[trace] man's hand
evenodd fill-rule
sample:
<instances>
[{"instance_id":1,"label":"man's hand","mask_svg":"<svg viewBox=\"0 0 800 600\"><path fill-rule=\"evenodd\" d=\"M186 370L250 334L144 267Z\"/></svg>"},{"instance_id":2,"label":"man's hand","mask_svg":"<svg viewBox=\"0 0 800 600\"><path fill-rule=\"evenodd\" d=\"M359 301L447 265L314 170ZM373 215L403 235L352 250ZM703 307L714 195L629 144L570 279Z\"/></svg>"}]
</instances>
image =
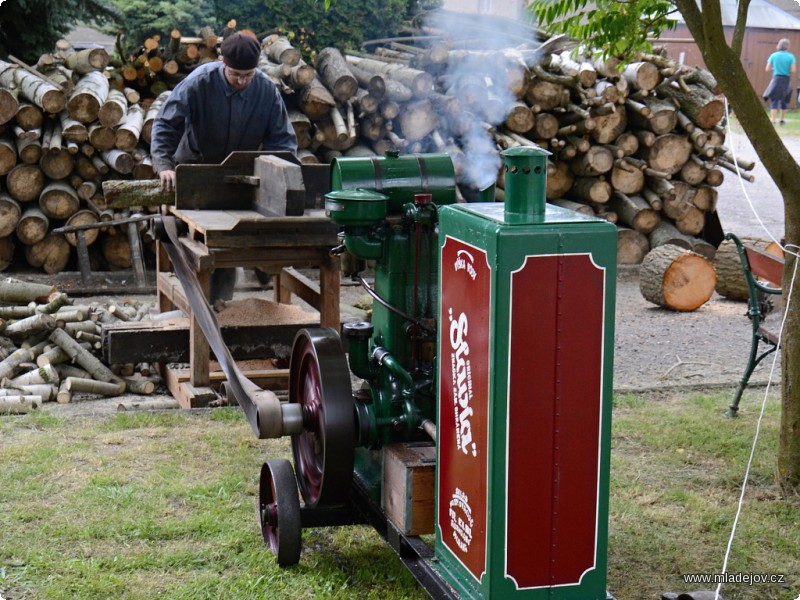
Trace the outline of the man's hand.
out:
<instances>
[{"instance_id":1,"label":"man's hand","mask_svg":"<svg viewBox=\"0 0 800 600\"><path fill-rule=\"evenodd\" d=\"M159 173L162 191L167 192L171 192L175 190L176 182L176 174L174 170L164 170Z\"/></svg>"}]
</instances>

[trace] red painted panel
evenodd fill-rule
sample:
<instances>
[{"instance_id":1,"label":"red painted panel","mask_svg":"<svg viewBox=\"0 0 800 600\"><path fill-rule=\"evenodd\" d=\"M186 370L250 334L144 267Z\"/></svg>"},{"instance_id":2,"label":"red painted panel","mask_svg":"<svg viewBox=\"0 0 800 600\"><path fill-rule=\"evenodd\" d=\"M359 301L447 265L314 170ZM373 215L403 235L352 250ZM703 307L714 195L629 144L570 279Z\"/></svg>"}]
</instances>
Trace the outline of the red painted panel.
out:
<instances>
[{"instance_id":1,"label":"red painted panel","mask_svg":"<svg viewBox=\"0 0 800 600\"><path fill-rule=\"evenodd\" d=\"M491 275L485 252L448 236L441 251L441 311L439 323L442 328L439 352L439 407L437 443L439 447L439 477L437 521L442 533L442 542L463 564L478 581L485 568L486 554L489 388L490 291Z\"/></svg>"},{"instance_id":2,"label":"red painted panel","mask_svg":"<svg viewBox=\"0 0 800 600\"><path fill-rule=\"evenodd\" d=\"M507 573L522 588L578 584L583 573L595 565L599 475L599 444L601 412L604 272L592 263L590 255L530 256L521 269L512 275L511 285L510 364L509 375L507 528L506 533Z\"/></svg>"}]
</instances>

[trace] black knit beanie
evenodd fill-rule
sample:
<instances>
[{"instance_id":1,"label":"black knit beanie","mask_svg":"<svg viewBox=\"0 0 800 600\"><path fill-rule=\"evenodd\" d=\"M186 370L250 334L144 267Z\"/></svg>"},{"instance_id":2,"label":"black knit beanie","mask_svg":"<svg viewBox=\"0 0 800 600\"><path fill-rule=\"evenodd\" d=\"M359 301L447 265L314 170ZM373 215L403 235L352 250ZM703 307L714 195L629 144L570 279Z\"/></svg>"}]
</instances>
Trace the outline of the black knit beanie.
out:
<instances>
[{"instance_id":1,"label":"black knit beanie","mask_svg":"<svg viewBox=\"0 0 800 600\"><path fill-rule=\"evenodd\" d=\"M260 52L260 44L254 37L237 32L225 38L221 45L221 51L224 63L230 68L240 70L248 70L256 68L258 64Z\"/></svg>"}]
</instances>

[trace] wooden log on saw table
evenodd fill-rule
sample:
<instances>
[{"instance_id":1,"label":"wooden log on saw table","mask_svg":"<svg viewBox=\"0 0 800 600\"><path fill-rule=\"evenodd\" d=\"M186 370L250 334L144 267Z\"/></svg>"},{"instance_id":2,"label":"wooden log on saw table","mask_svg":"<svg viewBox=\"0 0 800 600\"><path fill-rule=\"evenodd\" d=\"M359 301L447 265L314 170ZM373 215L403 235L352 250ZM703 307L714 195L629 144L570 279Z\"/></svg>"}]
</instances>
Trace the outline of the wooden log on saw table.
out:
<instances>
[{"instance_id":1,"label":"wooden log on saw table","mask_svg":"<svg viewBox=\"0 0 800 600\"><path fill-rule=\"evenodd\" d=\"M695 253L670 244L666 244L650 251L644 259L640 268L640 291L645 299L659 306L677 311L693 311L705 304L713 294L716 282L716 272L712 263L707 259Z\"/></svg>"}]
</instances>

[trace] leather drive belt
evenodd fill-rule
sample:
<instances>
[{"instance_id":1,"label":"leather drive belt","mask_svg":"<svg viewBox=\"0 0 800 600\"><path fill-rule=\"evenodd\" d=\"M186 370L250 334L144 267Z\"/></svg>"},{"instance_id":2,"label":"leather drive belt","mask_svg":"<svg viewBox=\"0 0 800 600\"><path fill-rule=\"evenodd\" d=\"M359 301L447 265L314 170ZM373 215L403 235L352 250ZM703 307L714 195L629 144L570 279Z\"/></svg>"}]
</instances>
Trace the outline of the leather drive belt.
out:
<instances>
[{"instance_id":1,"label":"leather drive belt","mask_svg":"<svg viewBox=\"0 0 800 600\"><path fill-rule=\"evenodd\" d=\"M275 423L275 413L269 409L279 402L274 392L262 389L245 377L237 365L223 339L217 319L207 300L194 271L189 264L180 246L175 217L163 215L160 219L169 241L160 240L170 259L175 273L183 287L187 300L192 308L194 317L203 332L227 379L227 384L233 392L238 403L245 413L256 435L259 439L282 436L282 423Z\"/></svg>"}]
</instances>

